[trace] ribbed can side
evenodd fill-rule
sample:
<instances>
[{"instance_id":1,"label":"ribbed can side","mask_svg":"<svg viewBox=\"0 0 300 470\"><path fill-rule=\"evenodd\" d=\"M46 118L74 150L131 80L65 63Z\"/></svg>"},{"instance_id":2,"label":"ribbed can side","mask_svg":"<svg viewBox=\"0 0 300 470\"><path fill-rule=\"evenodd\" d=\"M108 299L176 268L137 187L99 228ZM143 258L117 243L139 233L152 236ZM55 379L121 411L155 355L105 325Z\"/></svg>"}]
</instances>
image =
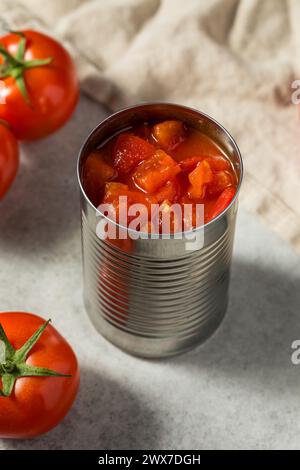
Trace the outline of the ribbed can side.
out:
<instances>
[{"instance_id":1,"label":"ribbed can side","mask_svg":"<svg viewBox=\"0 0 300 470\"><path fill-rule=\"evenodd\" d=\"M90 318L101 333L114 344L135 355L150 357L159 357L181 353L204 341L217 327L226 312L230 267L235 224L231 221L222 235L216 240L199 250L190 252L177 258L155 259L123 253L108 242L97 238L95 227L89 221L83 209L82 214L82 231L85 301Z\"/></svg>"}]
</instances>

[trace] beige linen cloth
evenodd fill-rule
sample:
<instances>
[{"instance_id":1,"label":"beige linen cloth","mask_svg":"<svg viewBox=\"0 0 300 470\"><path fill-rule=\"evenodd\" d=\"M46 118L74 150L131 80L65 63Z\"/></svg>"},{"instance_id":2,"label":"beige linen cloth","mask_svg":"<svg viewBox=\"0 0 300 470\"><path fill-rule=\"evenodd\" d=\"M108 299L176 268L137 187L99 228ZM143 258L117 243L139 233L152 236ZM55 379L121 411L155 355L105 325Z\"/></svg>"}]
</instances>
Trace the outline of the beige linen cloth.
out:
<instances>
[{"instance_id":1,"label":"beige linen cloth","mask_svg":"<svg viewBox=\"0 0 300 470\"><path fill-rule=\"evenodd\" d=\"M300 251L300 129L299 106L292 104L292 82L300 77L300 0L46 0L0 0L0 28L38 27L61 39L70 47L77 63L83 91L113 109L147 100L173 101L192 106L210 114L222 123L233 135L241 148L245 165L245 178L241 196L242 205L256 213L276 232Z\"/></svg>"}]
</instances>

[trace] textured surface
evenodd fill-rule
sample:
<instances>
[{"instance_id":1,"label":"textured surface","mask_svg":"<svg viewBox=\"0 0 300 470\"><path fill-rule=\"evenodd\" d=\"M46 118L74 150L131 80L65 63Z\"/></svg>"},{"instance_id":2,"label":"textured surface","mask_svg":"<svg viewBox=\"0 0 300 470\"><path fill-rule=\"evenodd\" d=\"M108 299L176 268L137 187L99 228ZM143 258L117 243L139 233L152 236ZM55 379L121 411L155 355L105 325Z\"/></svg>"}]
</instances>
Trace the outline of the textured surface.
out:
<instances>
[{"instance_id":1,"label":"textured surface","mask_svg":"<svg viewBox=\"0 0 300 470\"><path fill-rule=\"evenodd\" d=\"M83 212L83 248L85 295L87 310L91 319L103 336L125 351L144 358L161 358L191 349L196 344L198 345L215 331L223 318L228 296L229 273L234 233L234 223L211 244L193 252L186 252L184 257L164 260L155 258L147 259L122 252L97 237L95 215L89 225ZM172 246L171 253L176 250L171 240L165 240L165 247ZM145 250L152 243L158 240L146 240Z\"/></svg>"},{"instance_id":2,"label":"textured surface","mask_svg":"<svg viewBox=\"0 0 300 470\"><path fill-rule=\"evenodd\" d=\"M12 191L1 205L0 236L0 291L1 309L21 309L35 312L46 317L51 316L54 324L72 343L80 359L82 371L82 387L75 406L62 424L47 435L31 442L0 441L0 449L125 448L300 448L300 412L299 408L300 368L290 363L291 341L300 338L300 265L298 257L252 216L239 211L230 304L226 318L215 335L201 347L185 355L162 361L143 361L126 355L112 346L98 335L88 321L82 305L79 198L76 184L75 167L76 154L83 138L104 114L98 106L83 98L73 121L55 136L41 142L24 146L22 170Z\"/></svg>"}]
</instances>

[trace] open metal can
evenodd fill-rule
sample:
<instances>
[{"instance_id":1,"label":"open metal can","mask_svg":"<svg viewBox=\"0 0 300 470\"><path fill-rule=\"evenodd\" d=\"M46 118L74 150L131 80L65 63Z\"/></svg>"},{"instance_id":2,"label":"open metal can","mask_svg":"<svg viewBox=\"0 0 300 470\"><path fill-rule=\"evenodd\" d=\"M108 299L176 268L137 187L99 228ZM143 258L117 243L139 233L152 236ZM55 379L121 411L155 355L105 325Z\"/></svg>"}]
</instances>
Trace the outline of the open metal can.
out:
<instances>
[{"instance_id":1,"label":"open metal can","mask_svg":"<svg viewBox=\"0 0 300 470\"><path fill-rule=\"evenodd\" d=\"M78 176L81 194L82 240L84 280L84 300L89 317L98 331L111 342L125 351L140 357L157 358L174 355L187 351L203 342L217 329L225 314L228 302L228 292L232 252L239 191L243 172L240 152L234 140L226 130L213 119L201 112L181 105L165 103L146 103L122 110L110 116L98 125L90 134L81 149L78 161ZM236 194L229 206L215 219L195 230L202 243L195 243L193 249L186 249L187 241L186 237L166 239L162 236L155 238L139 238L126 243L122 240L113 242L101 239L97 236L97 226L102 215L87 197L83 184L83 170L86 159L89 153L116 134L144 121L178 119L208 135L223 150L234 166L238 179L238 186Z\"/></svg>"}]
</instances>

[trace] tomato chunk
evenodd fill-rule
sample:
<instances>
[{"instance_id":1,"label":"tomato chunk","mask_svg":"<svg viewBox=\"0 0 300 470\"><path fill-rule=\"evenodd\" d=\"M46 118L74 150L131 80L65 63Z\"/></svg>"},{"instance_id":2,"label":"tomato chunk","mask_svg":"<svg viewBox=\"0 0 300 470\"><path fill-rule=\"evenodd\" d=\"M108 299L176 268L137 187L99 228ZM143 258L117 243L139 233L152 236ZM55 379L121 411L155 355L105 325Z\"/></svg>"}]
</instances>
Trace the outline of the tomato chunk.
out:
<instances>
[{"instance_id":1,"label":"tomato chunk","mask_svg":"<svg viewBox=\"0 0 300 470\"><path fill-rule=\"evenodd\" d=\"M172 202L166 199L160 203L158 210L155 214L156 218L154 220L154 233L157 232L166 234L166 233L182 231L182 207L178 204L172 204Z\"/></svg>"},{"instance_id":2,"label":"tomato chunk","mask_svg":"<svg viewBox=\"0 0 300 470\"><path fill-rule=\"evenodd\" d=\"M176 179L168 181L167 181L165 185L160 188L155 194L156 199L159 203L165 201L163 200L168 200L172 202L176 201L180 195L181 191L180 185Z\"/></svg>"},{"instance_id":3,"label":"tomato chunk","mask_svg":"<svg viewBox=\"0 0 300 470\"><path fill-rule=\"evenodd\" d=\"M229 160L227 158L220 155L220 156L207 157L206 160L209 164L212 170L215 171L229 171L233 168L231 168L231 164Z\"/></svg>"},{"instance_id":4,"label":"tomato chunk","mask_svg":"<svg viewBox=\"0 0 300 470\"><path fill-rule=\"evenodd\" d=\"M110 182L112 183L107 183L105 186L105 190L103 200L104 203L113 203L121 196L128 195L129 189L128 185L116 182Z\"/></svg>"},{"instance_id":5,"label":"tomato chunk","mask_svg":"<svg viewBox=\"0 0 300 470\"><path fill-rule=\"evenodd\" d=\"M157 150L154 155L140 164L133 175L133 179L137 186L147 192L152 193L165 184L169 180L173 179L178 172L180 172L180 166L166 153L162 150Z\"/></svg>"},{"instance_id":6,"label":"tomato chunk","mask_svg":"<svg viewBox=\"0 0 300 470\"><path fill-rule=\"evenodd\" d=\"M189 174L189 180L191 184L188 190L188 196L193 199L201 199L205 194L206 184L213 182L213 173L208 162L204 159L202 162L198 163L197 167Z\"/></svg>"},{"instance_id":7,"label":"tomato chunk","mask_svg":"<svg viewBox=\"0 0 300 470\"><path fill-rule=\"evenodd\" d=\"M158 143L164 150L169 151L176 147L184 140L186 132L184 125L181 121L172 120L168 120L161 123L157 124L153 127L153 135L155 139Z\"/></svg>"},{"instance_id":8,"label":"tomato chunk","mask_svg":"<svg viewBox=\"0 0 300 470\"><path fill-rule=\"evenodd\" d=\"M222 191L228 187L233 185L233 178L230 172L226 171L217 171L213 176L213 178L212 182L208 185L207 190L207 194L210 196L218 196Z\"/></svg>"},{"instance_id":9,"label":"tomato chunk","mask_svg":"<svg viewBox=\"0 0 300 470\"><path fill-rule=\"evenodd\" d=\"M109 167L97 171L102 175L107 175L106 186L99 178L94 185L96 196L91 196L94 205L98 206L100 201L112 204L111 217L122 226L129 222L131 227L138 231L150 232L152 227L157 234L168 230L162 222L164 215L171 213L171 232L182 230L184 221L186 230L203 224L202 213L205 223L218 215L230 202L237 188L238 178L231 160L203 130L190 127L185 123L171 118L169 120L152 122L141 120L129 131L125 131L107 141L101 149L95 151L98 155L96 161L99 166L99 152L103 154L103 163ZM158 211L158 224L151 225L151 212L154 216ZM174 215L175 205L186 210L179 215ZM126 196L125 200L120 200L120 196ZM87 163L86 174L90 171ZM91 155L91 163L95 157Z\"/></svg>"},{"instance_id":10,"label":"tomato chunk","mask_svg":"<svg viewBox=\"0 0 300 470\"><path fill-rule=\"evenodd\" d=\"M116 183L112 182L105 185L105 191L103 199L103 203L107 203L112 204L116 213L116 220L119 220L120 212L119 214L120 206L120 196L127 196L127 210L134 204L141 204L145 207L138 211L143 214L147 220L151 217L151 208L152 204L157 204L158 202L157 198L152 195L145 194L139 191L133 191L129 189L128 185L120 183ZM128 213L122 216L128 218Z\"/></svg>"},{"instance_id":11,"label":"tomato chunk","mask_svg":"<svg viewBox=\"0 0 300 470\"><path fill-rule=\"evenodd\" d=\"M117 174L116 170L108 164L105 160L103 155L99 152L92 152L88 157L85 164L84 171L84 178L85 186L88 196L97 199L100 195L101 190L104 186L106 182L116 178Z\"/></svg>"},{"instance_id":12,"label":"tomato chunk","mask_svg":"<svg viewBox=\"0 0 300 470\"><path fill-rule=\"evenodd\" d=\"M211 157L205 156L198 156L190 157L186 158L181 161L180 160L180 165L183 171L191 171L196 167L198 163L204 160L208 162L210 166L213 171L223 171L228 170L228 172L231 168L231 165L228 159L220 155L221 156L215 156Z\"/></svg>"},{"instance_id":13,"label":"tomato chunk","mask_svg":"<svg viewBox=\"0 0 300 470\"><path fill-rule=\"evenodd\" d=\"M180 164L182 171L187 171L192 172L190 171L194 170L198 163L199 163L205 159L205 157L203 156L197 156L193 157L190 157L186 158L181 161L180 160Z\"/></svg>"},{"instance_id":14,"label":"tomato chunk","mask_svg":"<svg viewBox=\"0 0 300 470\"><path fill-rule=\"evenodd\" d=\"M147 208L149 217L151 216L151 205L154 204L158 203L158 201L155 195L147 194L143 193L139 191L130 191L128 194L128 205L135 204L142 204Z\"/></svg>"},{"instance_id":15,"label":"tomato chunk","mask_svg":"<svg viewBox=\"0 0 300 470\"><path fill-rule=\"evenodd\" d=\"M114 167L117 169L120 175L125 175L135 168L140 162L151 157L155 153L155 148L150 143L143 139L137 136L131 134L125 133L121 133L118 137L114 146L112 155Z\"/></svg>"},{"instance_id":16,"label":"tomato chunk","mask_svg":"<svg viewBox=\"0 0 300 470\"><path fill-rule=\"evenodd\" d=\"M224 190L220 195L216 201L210 212L208 214L207 218L207 222L218 216L221 212L223 212L230 203L232 200L236 192L236 188L234 187L229 187Z\"/></svg>"}]
</instances>

